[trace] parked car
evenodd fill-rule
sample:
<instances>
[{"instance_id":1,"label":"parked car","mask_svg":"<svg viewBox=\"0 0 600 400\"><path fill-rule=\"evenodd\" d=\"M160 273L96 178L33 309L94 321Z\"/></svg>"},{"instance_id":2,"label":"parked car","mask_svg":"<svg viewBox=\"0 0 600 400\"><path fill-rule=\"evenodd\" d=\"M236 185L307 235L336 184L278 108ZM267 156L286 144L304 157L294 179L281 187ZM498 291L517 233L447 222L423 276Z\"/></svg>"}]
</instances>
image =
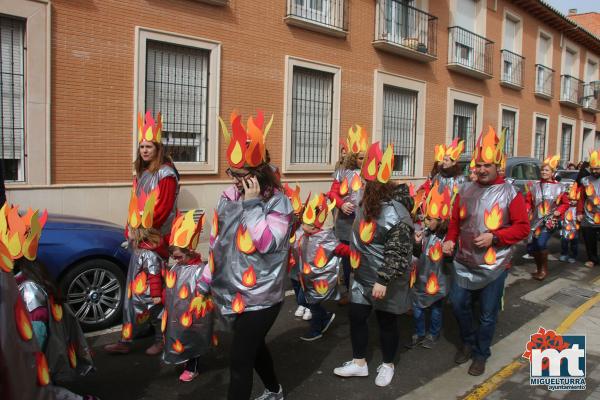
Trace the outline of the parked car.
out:
<instances>
[{"instance_id":1,"label":"parked car","mask_svg":"<svg viewBox=\"0 0 600 400\"><path fill-rule=\"evenodd\" d=\"M56 278L66 303L80 321L83 330L88 331L103 329L119 323L122 317L123 300L125 291L125 278L130 256L124 234L124 227L100 220L62 215L49 215L39 243L38 259L47 266L52 276Z\"/></svg>"},{"instance_id":2,"label":"parked car","mask_svg":"<svg viewBox=\"0 0 600 400\"><path fill-rule=\"evenodd\" d=\"M506 178L512 182L517 187L520 192L525 193L525 186L530 182L538 181L540 178L540 171L541 163L538 159L527 157L512 157L507 159L505 173Z\"/></svg>"}]
</instances>

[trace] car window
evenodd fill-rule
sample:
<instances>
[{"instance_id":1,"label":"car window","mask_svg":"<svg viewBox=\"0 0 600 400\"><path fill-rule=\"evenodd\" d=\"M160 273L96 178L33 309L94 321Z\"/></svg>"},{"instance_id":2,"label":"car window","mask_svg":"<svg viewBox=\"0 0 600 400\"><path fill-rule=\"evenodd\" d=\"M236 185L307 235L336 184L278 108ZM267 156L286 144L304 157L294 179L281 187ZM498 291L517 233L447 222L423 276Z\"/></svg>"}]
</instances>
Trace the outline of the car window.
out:
<instances>
[{"instance_id":1,"label":"car window","mask_svg":"<svg viewBox=\"0 0 600 400\"><path fill-rule=\"evenodd\" d=\"M526 180L539 180L540 178L540 171L538 166L534 164L522 164L524 167L524 175Z\"/></svg>"},{"instance_id":2,"label":"car window","mask_svg":"<svg viewBox=\"0 0 600 400\"><path fill-rule=\"evenodd\" d=\"M518 164L512 167L511 177L518 180L522 180L524 179L523 176L524 176L523 171L523 164Z\"/></svg>"}]
</instances>

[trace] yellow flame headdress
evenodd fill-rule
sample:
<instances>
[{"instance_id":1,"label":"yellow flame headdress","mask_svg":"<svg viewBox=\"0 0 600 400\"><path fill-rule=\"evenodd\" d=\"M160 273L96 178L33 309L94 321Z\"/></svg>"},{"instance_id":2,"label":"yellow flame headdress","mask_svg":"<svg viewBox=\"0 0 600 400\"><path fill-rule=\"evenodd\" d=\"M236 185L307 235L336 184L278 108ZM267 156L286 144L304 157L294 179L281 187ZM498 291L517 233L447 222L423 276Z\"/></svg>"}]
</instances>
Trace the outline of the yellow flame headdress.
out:
<instances>
[{"instance_id":1,"label":"yellow flame headdress","mask_svg":"<svg viewBox=\"0 0 600 400\"><path fill-rule=\"evenodd\" d=\"M362 166L361 173L365 180L372 181L376 180L382 183L387 183L391 177L393 171L394 157L393 147L390 143L383 154L380 147L380 143L376 142L370 146Z\"/></svg>"},{"instance_id":2,"label":"yellow flame headdress","mask_svg":"<svg viewBox=\"0 0 600 400\"><path fill-rule=\"evenodd\" d=\"M503 130L499 139L495 131L492 126L488 126L488 129L485 135L482 131L477 141L475 149L474 158L475 162L480 162L501 165L504 157L504 151L505 135Z\"/></svg>"},{"instance_id":3,"label":"yellow flame headdress","mask_svg":"<svg viewBox=\"0 0 600 400\"><path fill-rule=\"evenodd\" d=\"M581 192L577 183L578 182L574 182L570 187L568 192L568 196L569 200L573 200L574 201L579 200L581 193Z\"/></svg>"},{"instance_id":4,"label":"yellow flame headdress","mask_svg":"<svg viewBox=\"0 0 600 400\"><path fill-rule=\"evenodd\" d=\"M159 143L161 143L162 131L162 118L160 113L158 113L156 121L154 119L150 111L146 111L145 118L142 117L142 112L138 113L138 119L137 123L138 133L138 143L145 141Z\"/></svg>"},{"instance_id":5,"label":"yellow flame headdress","mask_svg":"<svg viewBox=\"0 0 600 400\"><path fill-rule=\"evenodd\" d=\"M297 183L294 190L285 182L283 186L284 188L284 192L289 199L292 205L295 214L298 215L302 212L303 208L302 201L300 197L300 192L301 188Z\"/></svg>"},{"instance_id":6,"label":"yellow flame headdress","mask_svg":"<svg viewBox=\"0 0 600 400\"><path fill-rule=\"evenodd\" d=\"M590 168L600 168L600 150L590 150L589 164Z\"/></svg>"},{"instance_id":7,"label":"yellow flame headdress","mask_svg":"<svg viewBox=\"0 0 600 400\"><path fill-rule=\"evenodd\" d=\"M231 135L223 119L219 117L220 126L227 146L227 156L230 166L236 168L242 168L245 166L256 167L266 161L266 153L265 140L273 122L273 115L263 128L264 120L263 112L259 110L256 117L248 116L246 127L242 126L241 117L236 111L231 112L230 123L233 131Z\"/></svg>"},{"instance_id":8,"label":"yellow flame headdress","mask_svg":"<svg viewBox=\"0 0 600 400\"><path fill-rule=\"evenodd\" d=\"M543 162L543 165L545 165L549 166L552 170L556 170L558 168L558 164L560 160L560 155L553 155L555 156L550 156L546 158Z\"/></svg>"},{"instance_id":9,"label":"yellow flame headdress","mask_svg":"<svg viewBox=\"0 0 600 400\"><path fill-rule=\"evenodd\" d=\"M305 204L303 213L302 222L309 225L313 225L317 228L321 228L325 222L329 213L335 206L335 202L328 202L325 197L321 192L320 194L316 194Z\"/></svg>"},{"instance_id":10,"label":"yellow flame headdress","mask_svg":"<svg viewBox=\"0 0 600 400\"><path fill-rule=\"evenodd\" d=\"M366 130L359 125L354 125L349 128L347 138L347 150L352 153L356 154L362 152L366 152L368 147L368 134Z\"/></svg>"},{"instance_id":11,"label":"yellow flame headdress","mask_svg":"<svg viewBox=\"0 0 600 400\"><path fill-rule=\"evenodd\" d=\"M159 194L159 190L158 186L148 195L142 191L140 196L136 196L137 184L134 183L131 193L128 216L128 226L135 229L139 228L141 226L146 229L153 227L154 210Z\"/></svg>"},{"instance_id":12,"label":"yellow flame headdress","mask_svg":"<svg viewBox=\"0 0 600 400\"><path fill-rule=\"evenodd\" d=\"M435 146L434 155L435 153L435 161L439 162L443 161L444 156L449 156L451 160L455 161L459 158L462 153L464 149L464 140L460 140L459 138L455 138L450 145L446 146L445 144Z\"/></svg>"},{"instance_id":13,"label":"yellow flame headdress","mask_svg":"<svg viewBox=\"0 0 600 400\"><path fill-rule=\"evenodd\" d=\"M4 258L9 257L14 260L24 257L31 261L35 260L37 256L38 245L42 230L47 220L47 212L45 209L40 216L39 210L29 209L23 216L19 215L18 206L4 204L0 211L0 239L6 247L9 254L0 254L0 265L6 265Z\"/></svg>"},{"instance_id":14,"label":"yellow flame headdress","mask_svg":"<svg viewBox=\"0 0 600 400\"><path fill-rule=\"evenodd\" d=\"M425 201L425 215L431 218L444 220L449 218L450 214L451 198L450 192L447 185L441 193L437 180L433 187L430 191Z\"/></svg>"},{"instance_id":15,"label":"yellow flame headdress","mask_svg":"<svg viewBox=\"0 0 600 400\"><path fill-rule=\"evenodd\" d=\"M183 214L179 214L173 223L169 240L169 245L181 248L187 248L191 250L195 250L197 246L204 222L205 214L201 214L197 222L194 221L194 215L197 210L190 210Z\"/></svg>"}]
</instances>

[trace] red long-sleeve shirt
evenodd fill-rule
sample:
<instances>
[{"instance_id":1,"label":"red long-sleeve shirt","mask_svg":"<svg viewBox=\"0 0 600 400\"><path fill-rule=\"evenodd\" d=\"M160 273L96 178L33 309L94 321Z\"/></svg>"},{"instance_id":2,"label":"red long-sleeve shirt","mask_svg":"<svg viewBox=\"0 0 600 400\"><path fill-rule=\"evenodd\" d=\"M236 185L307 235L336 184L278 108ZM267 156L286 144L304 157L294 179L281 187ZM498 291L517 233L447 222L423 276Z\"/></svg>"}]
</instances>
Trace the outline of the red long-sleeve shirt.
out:
<instances>
[{"instance_id":1,"label":"red long-sleeve shirt","mask_svg":"<svg viewBox=\"0 0 600 400\"><path fill-rule=\"evenodd\" d=\"M170 177L170 176L160 180L158 184L159 191L159 195L154 208L154 214L153 227L160 230L171 213L176 199L177 187L177 181L175 177Z\"/></svg>"},{"instance_id":2,"label":"red long-sleeve shirt","mask_svg":"<svg viewBox=\"0 0 600 400\"><path fill-rule=\"evenodd\" d=\"M339 193L340 185L341 185L339 181L335 180L334 180L330 188L330 191L328 192L328 196L330 200L335 202L336 207L341 209L342 205L344 204L344 200L342 198Z\"/></svg>"},{"instance_id":3,"label":"red long-sleeve shirt","mask_svg":"<svg viewBox=\"0 0 600 400\"><path fill-rule=\"evenodd\" d=\"M491 232L497 237L499 246L507 246L517 243L526 238L530 230L530 226L526 209L525 201L521 193L517 193L515 197L511 202L508 209L510 225ZM460 231L460 197L458 193L453 206L450 223L446 237L446 241L450 241L457 243L458 238ZM503 177L499 177L489 185L499 184L503 184L505 181Z\"/></svg>"},{"instance_id":4,"label":"red long-sleeve shirt","mask_svg":"<svg viewBox=\"0 0 600 400\"><path fill-rule=\"evenodd\" d=\"M561 219L570 206L570 201L569 201L567 193L562 193L558 200L558 206L556 210L560 213L560 217ZM526 203L527 210L533 210L535 207L533 196L531 190L527 194L525 199ZM541 183L558 184L558 181L552 180L546 181L542 180Z\"/></svg>"}]
</instances>

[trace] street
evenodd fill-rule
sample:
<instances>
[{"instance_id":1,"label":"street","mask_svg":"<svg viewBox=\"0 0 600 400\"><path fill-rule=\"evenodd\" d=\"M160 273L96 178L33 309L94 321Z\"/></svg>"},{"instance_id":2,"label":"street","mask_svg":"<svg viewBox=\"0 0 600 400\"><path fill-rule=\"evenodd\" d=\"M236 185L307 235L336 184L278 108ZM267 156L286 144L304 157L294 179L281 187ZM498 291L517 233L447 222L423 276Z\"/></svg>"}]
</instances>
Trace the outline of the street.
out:
<instances>
[{"instance_id":1,"label":"street","mask_svg":"<svg viewBox=\"0 0 600 400\"><path fill-rule=\"evenodd\" d=\"M484 378L494 372L494 359L507 358L513 359L519 354L499 354L494 345L485 377L470 377L463 366L457 367L453 360L458 338L458 328L449 306L445 306L443 335L434 349L417 348L410 350L404 347L412 334L413 324L412 317L405 315L401 317L400 326L401 341L394 379L390 387L380 388L375 386L376 368L381 361L374 318L371 319L370 353L368 358L371 375L367 378L342 379L333 375L332 369L351 358L351 349L347 308L331 304L330 309L336 312L336 320L323 339L313 342L303 342L298 338L308 327L308 323L294 317L295 304L292 297L286 296L284 307L268 337L268 341L287 399L396 399L407 394L409 399L415 389L432 391L440 398L455 398L451 390L465 394ZM102 349L102 345L118 339L119 332L107 334L89 338L96 352L95 359L98 370L70 387L80 393L91 393L110 400L128 399L133 400L216 399L225 398L229 376L227 371L228 337L224 334L219 334L219 347L202 360L200 376L190 383L178 382L179 368L162 364L159 358L146 356L143 351L152 343L149 337L135 343L134 352L124 356L109 356ZM550 315L557 315L560 305L551 300L542 305L527 296L562 282L577 287L593 281L600 273L597 269L587 270L581 263L569 264L551 261L550 276L542 283L528 279L534 265L521 258L525 247L519 246L514 265L507 281L503 310L499 318L494 343L503 346L502 340L528 323L534 322L549 329L555 328L554 322L545 317L541 322L536 320L550 309ZM437 388L432 381L455 369L463 368L453 388L440 383ZM496 398L524 398L518 394L529 387L528 378L514 390ZM256 376L253 393L258 396L264 388ZM598 364L600 358L588 356L588 363ZM523 347L529 338L524 334L518 347ZM573 306L579 305L576 299L564 302ZM552 241L555 255L559 241ZM587 393L595 388L589 381ZM585 254L582 246L580 255Z\"/></svg>"}]
</instances>

